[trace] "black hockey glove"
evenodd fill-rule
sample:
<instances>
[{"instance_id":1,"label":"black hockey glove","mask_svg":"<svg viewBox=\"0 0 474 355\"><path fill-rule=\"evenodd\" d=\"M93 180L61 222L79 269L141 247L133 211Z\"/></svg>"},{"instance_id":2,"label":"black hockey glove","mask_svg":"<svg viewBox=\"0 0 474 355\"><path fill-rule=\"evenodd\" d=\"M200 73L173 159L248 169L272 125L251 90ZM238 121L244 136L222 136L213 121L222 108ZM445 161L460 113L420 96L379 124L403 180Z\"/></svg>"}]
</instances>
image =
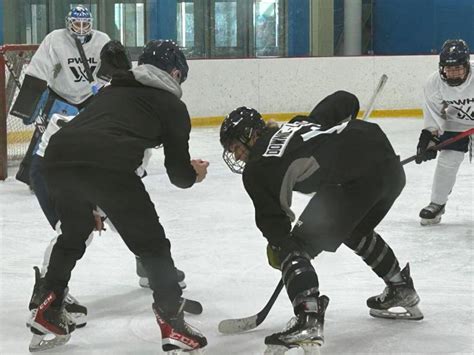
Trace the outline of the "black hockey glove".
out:
<instances>
[{"instance_id":1,"label":"black hockey glove","mask_svg":"<svg viewBox=\"0 0 474 355\"><path fill-rule=\"evenodd\" d=\"M435 159L437 155L437 151L433 149L429 149L440 142L439 138L431 132L429 130L423 129L420 134L419 141L417 146L416 163L419 164L423 162L428 160Z\"/></svg>"},{"instance_id":2,"label":"black hockey glove","mask_svg":"<svg viewBox=\"0 0 474 355\"><path fill-rule=\"evenodd\" d=\"M97 77L101 79L109 82L113 74L117 71L122 70L126 71L132 68L131 62L129 54L127 50L120 41L116 40L111 40L105 44L101 50L100 55L100 65L98 70Z\"/></svg>"}]
</instances>

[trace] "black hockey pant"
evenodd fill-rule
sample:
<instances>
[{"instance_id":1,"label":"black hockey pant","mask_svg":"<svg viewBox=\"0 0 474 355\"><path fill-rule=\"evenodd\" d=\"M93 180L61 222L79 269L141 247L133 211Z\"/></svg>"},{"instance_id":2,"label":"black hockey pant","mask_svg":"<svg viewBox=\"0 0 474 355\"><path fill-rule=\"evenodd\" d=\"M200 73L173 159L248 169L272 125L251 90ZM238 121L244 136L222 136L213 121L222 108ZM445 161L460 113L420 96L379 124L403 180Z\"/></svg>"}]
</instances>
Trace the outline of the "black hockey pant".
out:
<instances>
[{"instance_id":1,"label":"black hockey pant","mask_svg":"<svg viewBox=\"0 0 474 355\"><path fill-rule=\"evenodd\" d=\"M60 222L60 235L52 250L49 266L45 276L47 288L61 292L67 285L76 262L83 256L86 248L85 242L95 226L93 210L97 205L104 211L115 227L128 247L135 255L139 256L148 275L155 303L166 312L176 312L182 292L178 284L177 276L170 250L170 243L166 236L154 206L141 180L136 174L116 172L100 169L82 168L54 168L45 170L46 181Z\"/></svg>"},{"instance_id":2,"label":"black hockey pant","mask_svg":"<svg viewBox=\"0 0 474 355\"><path fill-rule=\"evenodd\" d=\"M375 273L386 281L400 270L398 262L392 250L374 230L377 225L382 221L403 189L405 182L405 174L398 158L386 162L378 166L373 173L346 184L336 185L327 185L320 189L307 205L300 217L293 230L293 237L298 240L311 257L314 257L324 250L334 252L343 243L360 255L368 265L372 267ZM306 288L318 288L317 280L308 273L306 282L302 282ZM297 293L297 289L292 292Z\"/></svg>"}]
</instances>

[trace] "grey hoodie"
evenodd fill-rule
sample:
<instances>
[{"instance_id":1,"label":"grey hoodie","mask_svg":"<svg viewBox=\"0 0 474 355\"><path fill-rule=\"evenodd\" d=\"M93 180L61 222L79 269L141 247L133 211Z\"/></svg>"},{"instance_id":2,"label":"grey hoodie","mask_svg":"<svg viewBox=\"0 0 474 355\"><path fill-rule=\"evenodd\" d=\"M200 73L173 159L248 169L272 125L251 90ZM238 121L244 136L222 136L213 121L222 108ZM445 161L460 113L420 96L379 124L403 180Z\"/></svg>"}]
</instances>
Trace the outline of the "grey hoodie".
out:
<instances>
[{"instance_id":1,"label":"grey hoodie","mask_svg":"<svg viewBox=\"0 0 474 355\"><path fill-rule=\"evenodd\" d=\"M181 98L182 96L182 90L180 84L169 73L154 66L149 64L143 64L131 69L131 70L136 80L142 84L146 86L152 87L160 89L165 90L175 95L176 97Z\"/></svg>"}]
</instances>

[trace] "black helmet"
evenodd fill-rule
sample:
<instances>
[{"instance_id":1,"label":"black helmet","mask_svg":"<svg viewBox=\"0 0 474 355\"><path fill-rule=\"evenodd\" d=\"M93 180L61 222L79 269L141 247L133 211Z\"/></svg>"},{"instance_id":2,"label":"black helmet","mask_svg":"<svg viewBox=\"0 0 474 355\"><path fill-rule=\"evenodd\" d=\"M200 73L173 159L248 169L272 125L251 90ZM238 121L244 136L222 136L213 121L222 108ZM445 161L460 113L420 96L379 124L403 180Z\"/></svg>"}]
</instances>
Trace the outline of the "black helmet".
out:
<instances>
[{"instance_id":1,"label":"black helmet","mask_svg":"<svg viewBox=\"0 0 474 355\"><path fill-rule=\"evenodd\" d=\"M464 40L460 39L454 40L447 40L443 45L440 53L439 70L441 78L451 86L458 86L462 84L466 79L469 73L470 69L470 53L469 48L467 44ZM453 79L447 78L445 71L444 72L445 67L456 66L461 66L461 65L465 67L466 71L464 78L457 78Z\"/></svg>"},{"instance_id":2,"label":"black helmet","mask_svg":"<svg viewBox=\"0 0 474 355\"><path fill-rule=\"evenodd\" d=\"M248 144L254 133L261 131L265 128L265 122L259 112L252 108L244 107L245 106L237 108L227 115L222 123L220 131L220 143L224 149L223 158L226 163L233 172L242 173L245 166L245 162L239 161L236 160L234 154L229 150L232 142L239 141L248 148L249 148Z\"/></svg>"},{"instance_id":3,"label":"black helmet","mask_svg":"<svg viewBox=\"0 0 474 355\"><path fill-rule=\"evenodd\" d=\"M101 50L100 55L100 65L96 76L106 81L110 81L113 74L116 72L121 70L126 71L132 68L131 60L129 54L127 50L120 41L116 40L111 40L105 44Z\"/></svg>"},{"instance_id":4,"label":"black helmet","mask_svg":"<svg viewBox=\"0 0 474 355\"><path fill-rule=\"evenodd\" d=\"M145 64L150 64L163 70L170 73L175 69L178 69L181 73L180 84L186 80L188 74L189 68L187 64L186 58L176 43L171 40L150 40L145 46L142 53L138 59L138 65Z\"/></svg>"}]
</instances>

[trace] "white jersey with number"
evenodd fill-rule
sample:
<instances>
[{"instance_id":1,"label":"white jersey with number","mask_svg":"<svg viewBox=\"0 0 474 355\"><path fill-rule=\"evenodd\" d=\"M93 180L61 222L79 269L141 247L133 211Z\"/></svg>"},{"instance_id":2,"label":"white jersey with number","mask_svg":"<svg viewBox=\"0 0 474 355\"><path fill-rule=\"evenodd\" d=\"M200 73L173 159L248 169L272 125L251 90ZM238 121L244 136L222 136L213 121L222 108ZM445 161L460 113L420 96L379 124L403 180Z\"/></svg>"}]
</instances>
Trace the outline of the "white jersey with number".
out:
<instances>
[{"instance_id":1,"label":"white jersey with number","mask_svg":"<svg viewBox=\"0 0 474 355\"><path fill-rule=\"evenodd\" d=\"M474 63L470 62L470 72L465 82L461 85L452 87L442 80L438 71L434 72L429 78L424 88L424 98L425 100L423 109L424 119L424 128L433 131L437 131L441 134L446 131L461 132L474 127Z\"/></svg>"},{"instance_id":2,"label":"white jersey with number","mask_svg":"<svg viewBox=\"0 0 474 355\"><path fill-rule=\"evenodd\" d=\"M52 90L70 103L77 105L83 102L93 94L91 86L87 79L83 63L74 39L67 29L59 29L53 31L46 36L40 45L27 68L26 73L30 75L46 81L48 85ZM89 64L94 80L97 80L95 73L100 60L100 52L102 48L110 39L108 35L102 32L94 30L91 38L88 42L83 44L84 52Z\"/></svg>"}]
</instances>

